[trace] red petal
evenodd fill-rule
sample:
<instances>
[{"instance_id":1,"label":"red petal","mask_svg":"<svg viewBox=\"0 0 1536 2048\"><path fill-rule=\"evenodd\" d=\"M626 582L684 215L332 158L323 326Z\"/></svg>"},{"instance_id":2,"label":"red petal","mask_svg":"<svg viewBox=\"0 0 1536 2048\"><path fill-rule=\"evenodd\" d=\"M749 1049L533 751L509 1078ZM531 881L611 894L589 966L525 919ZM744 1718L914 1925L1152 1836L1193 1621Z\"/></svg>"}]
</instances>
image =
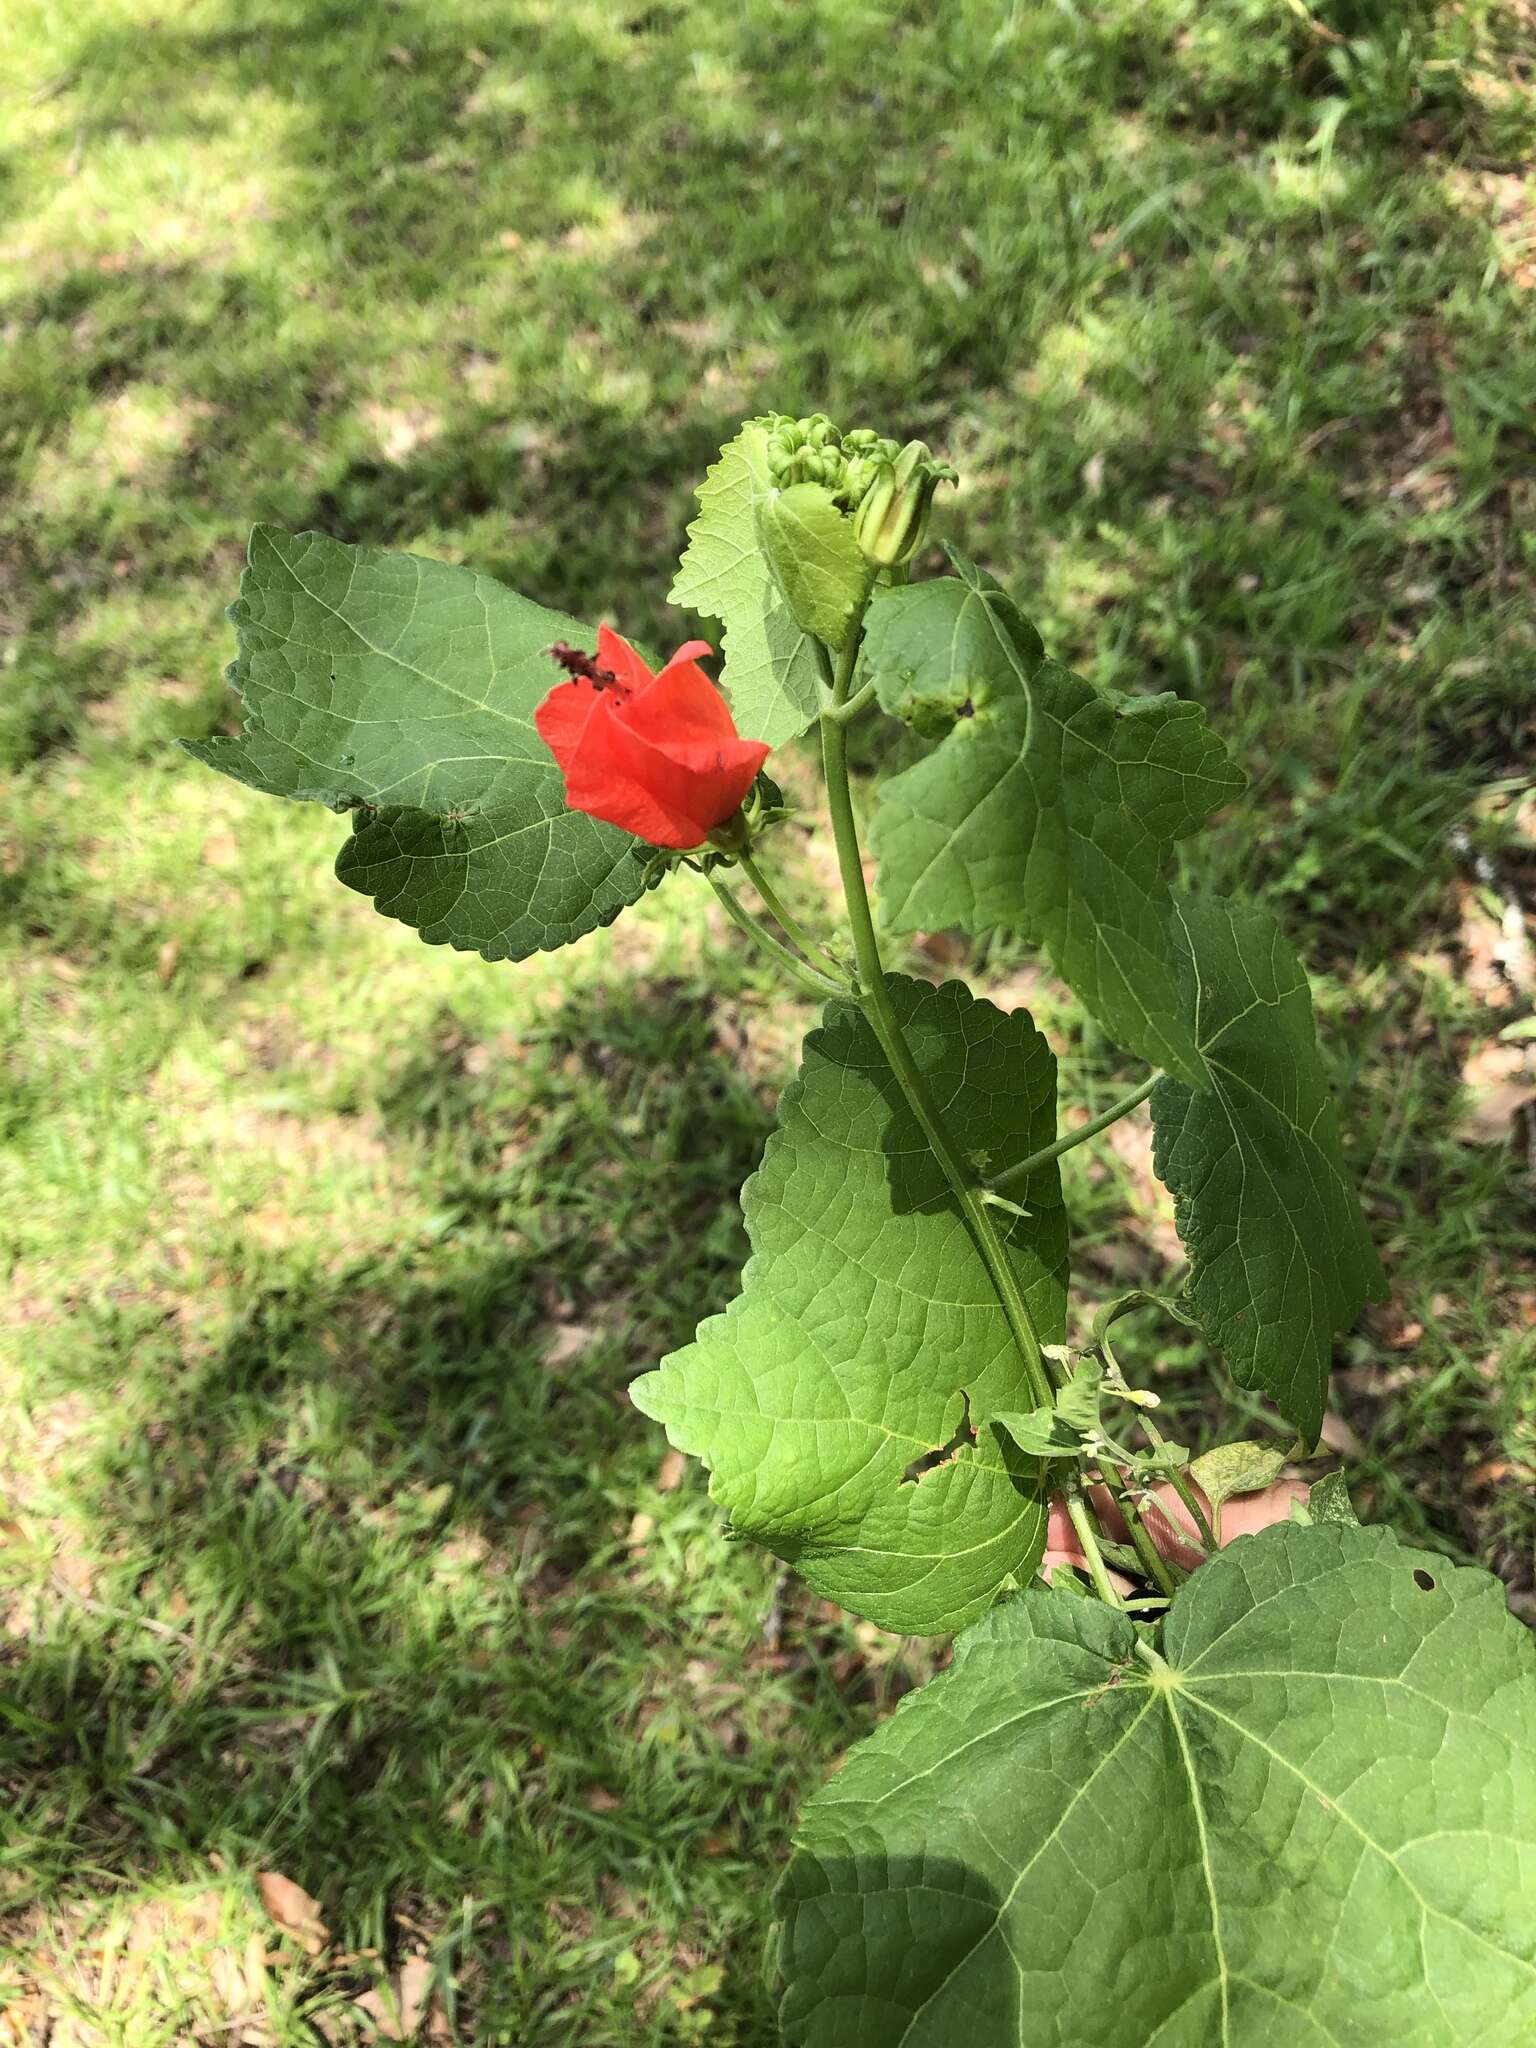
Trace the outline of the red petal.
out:
<instances>
[{"instance_id":1,"label":"red petal","mask_svg":"<svg viewBox=\"0 0 1536 2048\"><path fill-rule=\"evenodd\" d=\"M704 641L687 642L655 677L628 642L605 626L599 630L599 661L629 690L627 695L580 680L555 686L536 714L536 726L563 771L568 807L615 825L659 846L688 850L702 844L710 830L735 813L770 749L763 743L740 739L724 698L693 657L711 651Z\"/></svg>"},{"instance_id":2,"label":"red petal","mask_svg":"<svg viewBox=\"0 0 1536 2048\"><path fill-rule=\"evenodd\" d=\"M590 725L603 709L603 695L588 682L572 680L555 686L535 711L535 727L562 769L569 775Z\"/></svg>"},{"instance_id":3,"label":"red petal","mask_svg":"<svg viewBox=\"0 0 1536 2048\"><path fill-rule=\"evenodd\" d=\"M715 684L689 656L689 647L683 648L649 685L624 706L624 719L634 729L657 742L677 738L737 742L738 736L728 705Z\"/></svg>"},{"instance_id":4,"label":"red petal","mask_svg":"<svg viewBox=\"0 0 1536 2048\"><path fill-rule=\"evenodd\" d=\"M626 718L616 718L607 739L613 765L626 780L646 790L670 814L691 821L697 830L691 844L700 844L710 830L736 811L770 750L765 744L713 736L695 729L676 729L652 738Z\"/></svg>"},{"instance_id":5,"label":"red petal","mask_svg":"<svg viewBox=\"0 0 1536 2048\"><path fill-rule=\"evenodd\" d=\"M611 691L598 690L584 680L556 685L535 713L536 728L564 773L566 806L616 826L661 847L690 848L701 844L706 833L687 815L671 810L642 784L635 781L615 759L614 736L616 699Z\"/></svg>"},{"instance_id":6,"label":"red petal","mask_svg":"<svg viewBox=\"0 0 1536 2048\"><path fill-rule=\"evenodd\" d=\"M654 674L628 641L605 624L598 628L598 665L611 672L626 690L636 691L650 685Z\"/></svg>"}]
</instances>

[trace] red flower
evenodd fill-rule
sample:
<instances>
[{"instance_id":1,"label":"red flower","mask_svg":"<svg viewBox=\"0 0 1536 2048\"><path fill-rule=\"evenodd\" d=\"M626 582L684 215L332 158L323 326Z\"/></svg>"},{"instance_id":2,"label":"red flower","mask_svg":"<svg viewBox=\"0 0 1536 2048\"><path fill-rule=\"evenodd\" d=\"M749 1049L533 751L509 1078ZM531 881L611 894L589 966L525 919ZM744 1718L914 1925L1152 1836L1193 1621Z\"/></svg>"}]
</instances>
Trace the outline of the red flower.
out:
<instances>
[{"instance_id":1,"label":"red flower","mask_svg":"<svg viewBox=\"0 0 1536 2048\"><path fill-rule=\"evenodd\" d=\"M552 689L535 714L536 728L563 771L567 806L619 827L656 846L688 850L702 845L711 831L736 812L770 750L766 744L740 739L725 700L694 659L711 651L704 641L687 642L656 675L625 640L605 626L599 628L597 660ZM583 658L561 646L557 657L574 668Z\"/></svg>"}]
</instances>

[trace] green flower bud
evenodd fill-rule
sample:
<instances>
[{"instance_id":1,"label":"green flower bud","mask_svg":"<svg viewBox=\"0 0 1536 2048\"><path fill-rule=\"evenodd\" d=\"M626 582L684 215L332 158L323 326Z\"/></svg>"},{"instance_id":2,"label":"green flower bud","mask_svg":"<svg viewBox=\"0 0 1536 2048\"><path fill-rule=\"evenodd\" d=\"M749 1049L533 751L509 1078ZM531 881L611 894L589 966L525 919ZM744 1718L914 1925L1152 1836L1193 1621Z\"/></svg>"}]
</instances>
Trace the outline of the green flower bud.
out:
<instances>
[{"instance_id":1,"label":"green flower bud","mask_svg":"<svg viewBox=\"0 0 1536 2048\"><path fill-rule=\"evenodd\" d=\"M900 451L894 462L882 459L866 488L855 517L855 535L866 560L878 568L892 568L908 561L923 537L934 492L941 481L958 482L956 472L947 465L933 460L925 443L912 440Z\"/></svg>"}]
</instances>

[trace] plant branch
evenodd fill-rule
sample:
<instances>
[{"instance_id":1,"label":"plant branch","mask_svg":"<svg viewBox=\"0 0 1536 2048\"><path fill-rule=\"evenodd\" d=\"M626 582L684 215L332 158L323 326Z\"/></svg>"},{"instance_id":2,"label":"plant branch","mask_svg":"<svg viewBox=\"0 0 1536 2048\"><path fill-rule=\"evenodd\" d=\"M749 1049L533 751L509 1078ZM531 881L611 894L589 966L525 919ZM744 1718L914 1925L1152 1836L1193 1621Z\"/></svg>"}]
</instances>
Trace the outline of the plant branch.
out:
<instances>
[{"instance_id":1,"label":"plant branch","mask_svg":"<svg viewBox=\"0 0 1536 2048\"><path fill-rule=\"evenodd\" d=\"M824 707L821 716L847 724L876 696L876 683L871 679L843 702Z\"/></svg>"},{"instance_id":2,"label":"plant branch","mask_svg":"<svg viewBox=\"0 0 1536 2048\"><path fill-rule=\"evenodd\" d=\"M1101 1479L1125 1521L1131 1542L1145 1576L1164 1593L1172 1596L1177 1590L1178 1581L1156 1547L1144 1522L1141 1503L1124 1483L1112 1462L1101 1458L1099 1465Z\"/></svg>"},{"instance_id":3,"label":"plant branch","mask_svg":"<svg viewBox=\"0 0 1536 2048\"><path fill-rule=\"evenodd\" d=\"M832 997L847 998L850 993L848 985L822 973L781 941L742 905L727 886L710 870L704 870L705 877L732 921L810 993L821 999Z\"/></svg>"},{"instance_id":4,"label":"plant branch","mask_svg":"<svg viewBox=\"0 0 1536 2048\"><path fill-rule=\"evenodd\" d=\"M1171 1464L1167 1467L1166 1476L1180 1501L1189 1513L1208 1552L1214 1552L1219 1546L1212 1524L1187 1478L1177 1465ZM1167 1447L1167 1440L1145 1410L1140 1409L1137 1418L1141 1427L1156 1448L1163 1449Z\"/></svg>"},{"instance_id":5,"label":"plant branch","mask_svg":"<svg viewBox=\"0 0 1536 2048\"><path fill-rule=\"evenodd\" d=\"M1049 1164L1069 1151L1093 1138L1139 1106L1150 1094L1161 1074L1159 1070L1100 1115L1089 1122L1062 1135L1057 1140L997 1175L991 1184L993 1189L999 1191L1011 1183L1017 1183L1038 1169Z\"/></svg>"}]
</instances>

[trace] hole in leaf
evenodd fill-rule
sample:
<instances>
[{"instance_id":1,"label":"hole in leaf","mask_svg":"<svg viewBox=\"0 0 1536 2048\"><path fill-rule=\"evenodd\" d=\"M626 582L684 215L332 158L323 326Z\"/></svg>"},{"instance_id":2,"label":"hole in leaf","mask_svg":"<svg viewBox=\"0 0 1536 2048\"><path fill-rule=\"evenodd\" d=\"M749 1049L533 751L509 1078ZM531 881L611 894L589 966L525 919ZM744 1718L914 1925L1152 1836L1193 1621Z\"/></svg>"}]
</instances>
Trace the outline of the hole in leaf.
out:
<instances>
[{"instance_id":1,"label":"hole in leaf","mask_svg":"<svg viewBox=\"0 0 1536 2048\"><path fill-rule=\"evenodd\" d=\"M1413 1578L1417 1587L1426 1592L1435 1590L1436 1581L1430 1573L1421 1568L1416 1568L1413 1573Z\"/></svg>"},{"instance_id":2,"label":"hole in leaf","mask_svg":"<svg viewBox=\"0 0 1536 2048\"><path fill-rule=\"evenodd\" d=\"M977 1441L976 1430L971 1420L968 1394L962 1389L963 1414L959 1427L947 1443L921 1455L908 1465L903 1476L903 1484L916 1483L928 1472L950 1462L962 1448L974 1447Z\"/></svg>"}]
</instances>

